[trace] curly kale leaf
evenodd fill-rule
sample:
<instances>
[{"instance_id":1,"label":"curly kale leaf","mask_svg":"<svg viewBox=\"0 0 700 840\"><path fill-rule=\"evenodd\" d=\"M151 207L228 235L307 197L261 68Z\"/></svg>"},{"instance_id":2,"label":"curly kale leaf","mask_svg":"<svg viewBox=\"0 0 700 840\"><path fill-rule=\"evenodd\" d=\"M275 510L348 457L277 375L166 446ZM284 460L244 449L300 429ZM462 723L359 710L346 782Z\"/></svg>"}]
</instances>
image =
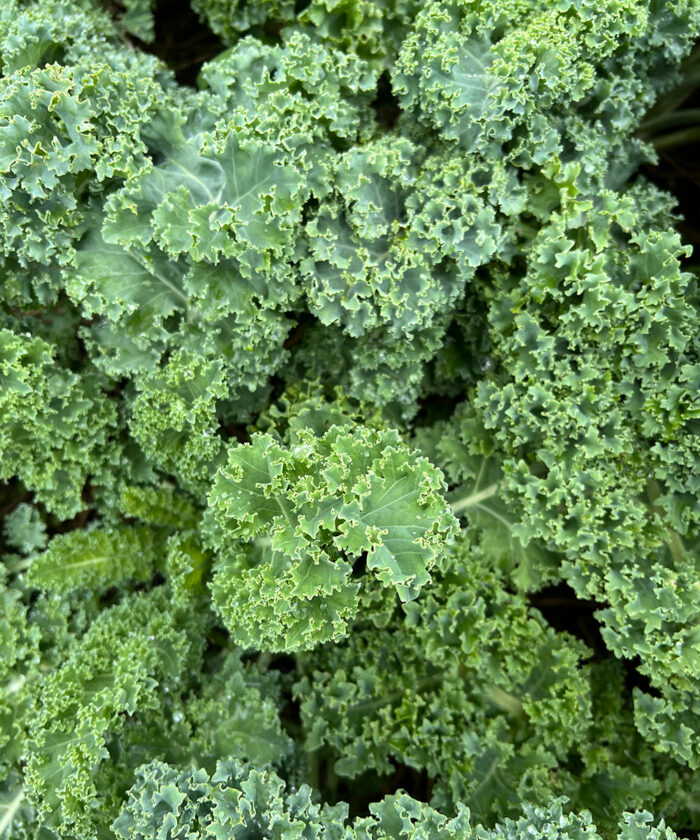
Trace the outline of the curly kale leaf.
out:
<instances>
[{"instance_id":1,"label":"curly kale leaf","mask_svg":"<svg viewBox=\"0 0 700 840\"><path fill-rule=\"evenodd\" d=\"M101 389L99 376L88 368L81 376L58 365L54 360L53 348L42 339L23 336L2 328L0 337L0 480L18 476L48 509L62 517L70 517L83 508L82 491L89 478L97 485L112 484L111 469L119 454L119 443L116 439L117 419L115 407Z\"/></svg>"},{"instance_id":2,"label":"curly kale leaf","mask_svg":"<svg viewBox=\"0 0 700 840\"><path fill-rule=\"evenodd\" d=\"M402 444L396 431L377 431L359 426L348 430L333 425L322 437L300 432L294 447L282 447L271 435L255 434L250 444L230 447L227 465L219 471L209 497L212 548L219 553L212 585L213 603L240 644L248 647L262 644L272 650L308 648L346 633L347 623L357 610L356 594L364 578L395 588L403 600L416 597L445 545L453 536L456 523L441 493L443 487L441 473ZM353 566L365 556L368 573L361 578L353 573Z\"/></svg>"},{"instance_id":3,"label":"curly kale leaf","mask_svg":"<svg viewBox=\"0 0 700 840\"><path fill-rule=\"evenodd\" d=\"M80 587L101 591L132 581L146 581L152 576L156 562L158 547L157 534L150 529L129 526L120 528L103 528L73 531L55 536L49 543L46 551L33 558L27 577L28 585L35 588L65 595Z\"/></svg>"},{"instance_id":4,"label":"curly kale leaf","mask_svg":"<svg viewBox=\"0 0 700 840\"><path fill-rule=\"evenodd\" d=\"M129 729L130 721L137 713L159 708L159 695L175 690L201 655L205 616L178 614L169 608L162 588L149 593L132 595L122 603L104 611L93 621L85 634L64 652L63 661L41 680L36 711L29 723L26 781L28 799L37 809L39 819L66 837L85 836L105 822L114 806L116 792L109 783L110 746L114 738ZM102 769L105 781L100 783Z\"/></svg>"},{"instance_id":5,"label":"curly kale leaf","mask_svg":"<svg viewBox=\"0 0 700 840\"><path fill-rule=\"evenodd\" d=\"M210 775L203 769L180 769L158 762L145 765L139 770L138 780L129 792L121 813L112 826L116 836L125 840L149 840L156 837L191 837L201 834L223 840L227 838L240 839L272 835L283 840L338 840L347 810L346 806L319 806L313 802L311 789L305 785L298 790L286 791L284 783L275 773L230 760L219 763L214 773Z\"/></svg>"}]
</instances>

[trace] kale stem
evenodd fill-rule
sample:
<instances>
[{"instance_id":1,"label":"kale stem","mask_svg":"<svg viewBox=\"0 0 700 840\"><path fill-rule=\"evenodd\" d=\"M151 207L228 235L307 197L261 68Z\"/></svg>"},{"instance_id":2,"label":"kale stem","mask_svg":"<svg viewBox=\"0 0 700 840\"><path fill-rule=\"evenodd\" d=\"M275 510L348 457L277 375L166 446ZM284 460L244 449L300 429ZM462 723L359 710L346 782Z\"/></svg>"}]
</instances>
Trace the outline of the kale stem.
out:
<instances>
[{"instance_id":1,"label":"kale stem","mask_svg":"<svg viewBox=\"0 0 700 840\"><path fill-rule=\"evenodd\" d=\"M257 667L260 672L264 672L267 671L272 660L272 654L269 652L263 652L258 655L256 662Z\"/></svg>"},{"instance_id":2,"label":"kale stem","mask_svg":"<svg viewBox=\"0 0 700 840\"><path fill-rule=\"evenodd\" d=\"M653 144L656 150L675 148L695 142L700 140L700 127L693 127L695 128L686 129L661 136L653 140Z\"/></svg>"},{"instance_id":3,"label":"kale stem","mask_svg":"<svg viewBox=\"0 0 700 840\"><path fill-rule=\"evenodd\" d=\"M644 121L640 126L640 130L648 134L661 131L678 126L689 126L695 124L700 123L700 108L688 108L675 111L668 114L662 114Z\"/></svg>"},{"instance_id":4,"label":"kale stem","mask_svg":"<svg viewBox=\"0 0 700 840\"><path fill-rule=\"evenodd\" d=\"M685 558L685 547L679 534L672 530L668 529L666 543L674 563L678 564L682 564ZM664 511L655 504L661 495L661 489L658 483L655 479L650 479L647 483L646 487L650 510L657 515L663 520Z\"/></svg>"},{"instance_id":5,"label":"kale stem","mask_svg":"<svg viewBox=\"0 0 700 840\"><path fill-rule=\"evenodd\" d=\"M8 572L11 574L17 574L28 569L32 564L34 556L30 556L21 560L15 564L8 564Z\"/></svg>"},{"instance_id":6,"label":"kale stem","mask_svg":"<svg viewBox=\"0 0 700 840\"><path fill-rule=\"evenodd\" d=\"M12 826L15 814L18 810L24 798L24 792L20 791L14 799L5 809L5 813L0 820L0 836L10 827Z\"/></svg>"},{"instance_id":7,"label":"kale stem","mask_svg":"<svg viewBox=\"0 0 700 840\"><path fill-rule=\"evenodd\" d=\"M488 486L456 501L452 503L453 513L458 514L470 507L477 505L481 502L495 495L498 491L500 482L496 482Z\"/></svg>"}]
</instances>

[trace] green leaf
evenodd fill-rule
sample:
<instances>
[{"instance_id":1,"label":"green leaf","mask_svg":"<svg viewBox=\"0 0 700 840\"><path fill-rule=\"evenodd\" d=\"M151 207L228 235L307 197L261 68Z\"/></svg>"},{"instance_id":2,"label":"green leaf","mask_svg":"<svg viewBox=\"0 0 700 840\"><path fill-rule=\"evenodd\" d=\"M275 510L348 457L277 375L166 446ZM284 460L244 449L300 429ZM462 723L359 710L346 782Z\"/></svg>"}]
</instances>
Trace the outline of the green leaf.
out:
<instances>
[{"instance_id":1,"label":"green leaf","mask_svg":"<svg viewBox=\"0 0 700 840\"><path fill-rule=\"evenodd\" d=\"M29 836L34 819L33 810L27 800L22 781L17 773L13 772L8 778L0 782L0 840L13 840Z\"/></svg>"},{"instance_id":2,"label":"green leaf","mask_svg":"<svg viewBox=\"0 0 700 840\"><path fill-rule=\"evenodd\" d=\"M149 529L127 526L119 528L105 528L86 531L78 530L55 536L50 542L46 551L34 557L27 576L28 584L43 591L65 594L83 586L98 591L105 591L112 586L147 580L153 575L158 545L157 536Z\"/></svg>"},{"instance_id":3,"label":"green leaf","mask_svg":"<svg viewBox=\"0 0 700 840\"><path fill-rule=\"evenodd\" d=\"M140 249L129 250L106 241L98 230L93 229L81 243L76 253L76 268L79 276L69 282L68 289L73 297L82 301L88 311L99 312L114 321L126 317L132 318L145 327L156 320L165 318L177 311L186 310L189 301L181 286L184 270L158 253Z\"/></svg>"},{"instance_id":4,"label":"green leaf","mask_svg":"<svg viewBox=\"0 0 700 840\"><path fill-rule=\"evenodd\" d=\"M215 605L241 645L255 645L255 609L273 621L258 631L275 650L306 648L344 634L347 620L355 613L355 594L360 584L351 578L352 565L366 552L368 568L382 585L395 587L403 599L414 598L430 577L429 572L456 531L456 524L442 496L442 477L426 459L416 458L391 429L380 433L359 425L351 430L333 425L321 438L301 429L293 446L284 448L270 435L255 434L249 444L230 447L228 465L219 472L209 497L210 546L221 558L216 562L212 590ZM229 545L230 538L249 544Z\"/></svg>"}]
</instances>

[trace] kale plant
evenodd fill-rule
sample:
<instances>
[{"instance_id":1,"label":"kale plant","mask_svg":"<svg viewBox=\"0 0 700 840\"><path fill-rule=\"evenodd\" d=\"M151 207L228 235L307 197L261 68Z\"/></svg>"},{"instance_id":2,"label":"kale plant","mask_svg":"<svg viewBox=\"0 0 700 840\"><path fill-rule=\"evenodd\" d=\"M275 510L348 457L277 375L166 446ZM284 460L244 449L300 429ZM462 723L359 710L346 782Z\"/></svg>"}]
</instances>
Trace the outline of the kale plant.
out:
<instances>
[{"instance_id":1,"label":"kale plant","mask_svg":"<svg viewBox=\"0 0 700 840\"><path fill-rule=\"evenodd\" d=\"M700 0L193 0L169 11L210 34L195 86L162 59L169 4L137 0L2 0L0 15L0 840L674 840L700 830L700 292L672 198L643 176L657 155L639 127L698 63Z\"/></svg>"}]
</instances>

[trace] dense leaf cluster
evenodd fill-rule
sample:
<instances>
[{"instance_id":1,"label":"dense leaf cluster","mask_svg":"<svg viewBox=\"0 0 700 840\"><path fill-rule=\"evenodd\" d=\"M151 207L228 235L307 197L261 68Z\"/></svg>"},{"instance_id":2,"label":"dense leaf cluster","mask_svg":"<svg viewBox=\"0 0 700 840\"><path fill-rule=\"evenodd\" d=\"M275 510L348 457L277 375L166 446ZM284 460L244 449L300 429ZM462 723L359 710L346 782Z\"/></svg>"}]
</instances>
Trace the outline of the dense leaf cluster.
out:
<instances>
[{"instance_id":1,"label":"dense leaf cluster","mask_svg":"<svg viewBox=\"0 0 700 840\"><path fill-rule=\"evenodd\" d=\"M647 110L678 82L700 27L699 0L192 0L192 8L223 42L191 88L145 49L157 34L151 0L3 0L0 17L0 840L624 840L668 840L700 828L700 297L688 249L674 230L673 200L638 174L655 150L634 136ZM538 609L548 598L593 608L597 635L576 638Z\"/></svg>"}]
</instances>

